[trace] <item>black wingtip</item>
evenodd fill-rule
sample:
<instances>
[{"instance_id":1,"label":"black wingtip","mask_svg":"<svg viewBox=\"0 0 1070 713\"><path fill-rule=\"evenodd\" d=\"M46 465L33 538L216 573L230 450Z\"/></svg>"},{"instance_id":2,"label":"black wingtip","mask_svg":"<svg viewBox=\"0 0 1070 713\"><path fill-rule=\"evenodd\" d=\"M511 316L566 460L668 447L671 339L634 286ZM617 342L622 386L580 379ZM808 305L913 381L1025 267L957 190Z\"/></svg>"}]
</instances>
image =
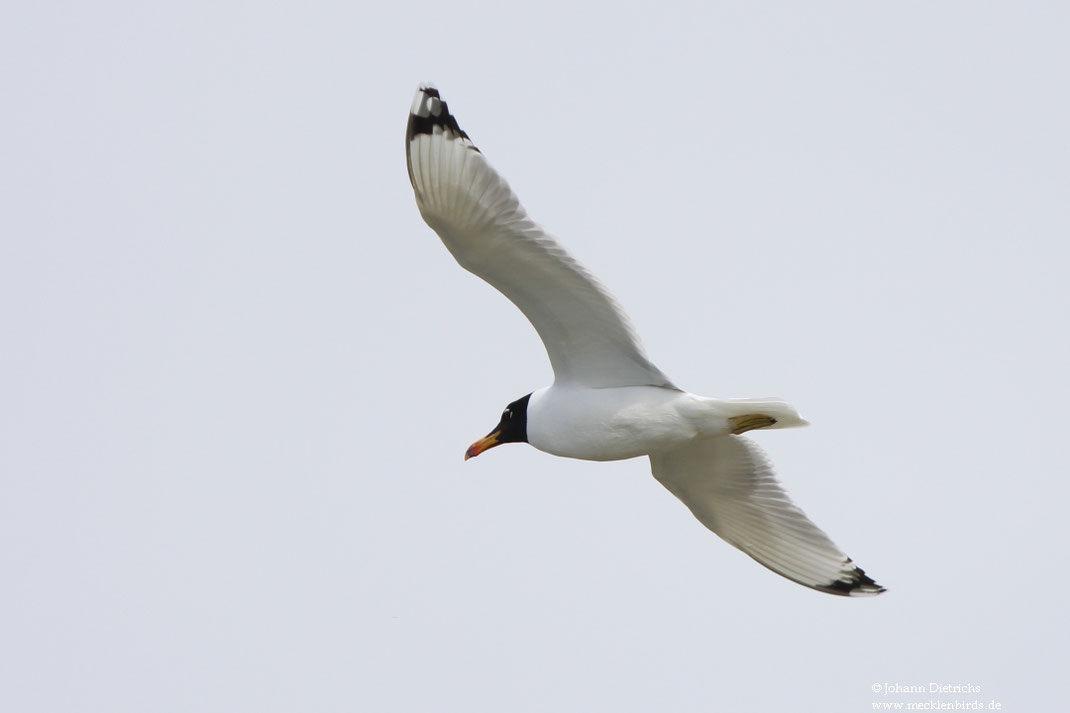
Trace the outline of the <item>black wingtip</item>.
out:
<instances>
[{"instance_id":1,"label":"black wingtip","mask_svg":"<svg viewBox=\"0 0 1070 713\"><path fill-rule=\"evenodd\" d=\"M818 586L817 589L828 593L845 596L874 595L887 591L884 587L878 584L859 567L853 566L849 573L843 578L837 580L827 585ZM852 560L846 560L845 565L850 568L853 564Z\"/></svg>"},{"instance_id":2,"label":"black wingtip","mask_svg":"<svg viewBox=\"0 0 1070 713\"><path fill-rule=\"evenodd\" d=\"M459 125L455 117L450 113L447 103L443 101L437 88L429 84L422 84L418 89L414 98L410 111L406 134L407 140L411 140L417 134L422 134L434 135L437 127L439 132L453 135L467 141L471 149L479 151L467 134Z\"/></svg>"}]
</instances>

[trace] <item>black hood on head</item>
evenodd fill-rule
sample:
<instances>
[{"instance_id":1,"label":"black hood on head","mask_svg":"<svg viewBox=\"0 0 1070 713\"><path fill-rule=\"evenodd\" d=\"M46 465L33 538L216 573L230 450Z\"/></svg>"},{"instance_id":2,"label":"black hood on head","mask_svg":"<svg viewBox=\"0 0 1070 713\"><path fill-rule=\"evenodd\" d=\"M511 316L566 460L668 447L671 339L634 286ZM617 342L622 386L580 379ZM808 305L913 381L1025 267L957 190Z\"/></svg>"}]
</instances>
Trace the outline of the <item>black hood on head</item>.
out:
<instances>
[{"instance_id":1,"label":"black hood on head","mask_svg":"<svg viewBox=\"0 0 1070 713\"><path fill-rule=\"evenodd\" d=\"M521 442L527 444L527 408L531 393L509 404L503 412L501 420L496 430L501 431L497 439L499 443Z\"/></svg>"}]
</instances>

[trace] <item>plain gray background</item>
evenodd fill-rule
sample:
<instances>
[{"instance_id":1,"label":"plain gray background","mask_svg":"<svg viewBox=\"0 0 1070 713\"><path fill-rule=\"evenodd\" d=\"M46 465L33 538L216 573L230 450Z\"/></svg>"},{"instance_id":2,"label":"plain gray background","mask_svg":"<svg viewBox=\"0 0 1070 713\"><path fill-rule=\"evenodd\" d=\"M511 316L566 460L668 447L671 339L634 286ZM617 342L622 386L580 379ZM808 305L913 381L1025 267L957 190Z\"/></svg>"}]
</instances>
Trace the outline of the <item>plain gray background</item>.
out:
<instances>
[{"instance_id":1,"label":"plain gray background","mask_svg":"<svg viewBox=\"0 0 1070 713\"><path fill-rule=\"evenodd\" d=\"M578 3L97 3L7 3L0 12L0 202L0 708L12 711L864 711L876 701L927 701L930 696L875 696L872 683L973 684L989 700L1017 712L1060 708L1066 651L1067 339L1070 156L1065 3ZM767 571L705 530L650 477L646 459L606 464L567 461L512 445L463 463L464 448L491 428L505 404L552 379L535 331L503 297L459 268L417 214L404 165L403 126L416 83L434 80L465 128L538 219L610 286L631 314L654 361L687 390L718 397L779 395L795 404L813 427L757 435L799 505L890 592L855 601L810 592Z\"/></svg>"}]
</instances>

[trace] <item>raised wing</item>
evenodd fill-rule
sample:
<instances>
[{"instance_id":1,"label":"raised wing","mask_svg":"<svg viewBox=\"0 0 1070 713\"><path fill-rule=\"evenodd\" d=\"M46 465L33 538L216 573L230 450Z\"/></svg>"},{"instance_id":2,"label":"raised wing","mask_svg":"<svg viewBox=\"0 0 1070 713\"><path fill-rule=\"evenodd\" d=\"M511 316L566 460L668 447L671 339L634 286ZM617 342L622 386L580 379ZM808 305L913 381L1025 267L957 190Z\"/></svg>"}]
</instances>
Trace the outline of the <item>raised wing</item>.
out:
<instances>
[{"instance_id":1,"label":"raised wing","mask_svg":"<svg viewBox=\"0 0 1070 713\"><path fill-rule=\"evenodd\" d=\"M416 93L409 117L406 139L408 171L421 214L462 267L484 279L511 300L531 322L545 345L558 383L575 383L590 387L649 385L675 388L666 376L648 359L627 316L609 292L550 235L532 221L504 179L490 165L461 128L436 89L424 84Z\"/></svg>"},{"instance_id":2,"label":"raised wing","mask_svg":"<svg viewBox=\"0 0 1070 713\"><path fill-rule=\"evenodd\" d=\"M743 437L730 435L691 443L676 450L650 455L653 475L686 505L703 525L766 567L787 578L811 588L838 595L872 595L886 591L853 563L791 500L777 481L768 459L754 443Z\"/></svg>"}]
</instances>

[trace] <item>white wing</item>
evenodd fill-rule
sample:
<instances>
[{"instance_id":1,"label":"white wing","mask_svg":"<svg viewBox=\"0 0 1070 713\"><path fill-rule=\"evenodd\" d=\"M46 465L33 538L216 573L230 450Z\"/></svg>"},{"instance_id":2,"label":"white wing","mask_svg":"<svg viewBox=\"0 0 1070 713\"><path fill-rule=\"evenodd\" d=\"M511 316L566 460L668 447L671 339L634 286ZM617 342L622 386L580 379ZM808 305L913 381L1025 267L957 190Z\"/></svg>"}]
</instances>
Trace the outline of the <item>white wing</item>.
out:
<instances>
[{"instance_id":1,"label":"white wing","mask_svg":"<svg viewBox=\"0 0 1070 713\"><path fill-rule=\"evenodd\" d=\"M691 443L676 450L650 455L653 475L686 505L703 525L763 565L789 579L820 591L842 595L871 595L885 591L852 562L790 499L776 479L768 459L754 443L743 437L730 435Z\"/></svg>"},{"instance_id":2,"label":"white wing","mask_svg":"<svg viewBox=\"0 0 1070 713\"><path fill-rule=\"evenodd\" d=\"M664 374L647 358L631 323L612 295L551 236L529 218L512 190L469 139L432 86L424 84L416 93L409 117L406 140L409 175L421 214L460 264L498 289L526 315L544 342L558 383L576 383L591 387L650 385L675 388Z\"/></svg>"}]
</instances>

